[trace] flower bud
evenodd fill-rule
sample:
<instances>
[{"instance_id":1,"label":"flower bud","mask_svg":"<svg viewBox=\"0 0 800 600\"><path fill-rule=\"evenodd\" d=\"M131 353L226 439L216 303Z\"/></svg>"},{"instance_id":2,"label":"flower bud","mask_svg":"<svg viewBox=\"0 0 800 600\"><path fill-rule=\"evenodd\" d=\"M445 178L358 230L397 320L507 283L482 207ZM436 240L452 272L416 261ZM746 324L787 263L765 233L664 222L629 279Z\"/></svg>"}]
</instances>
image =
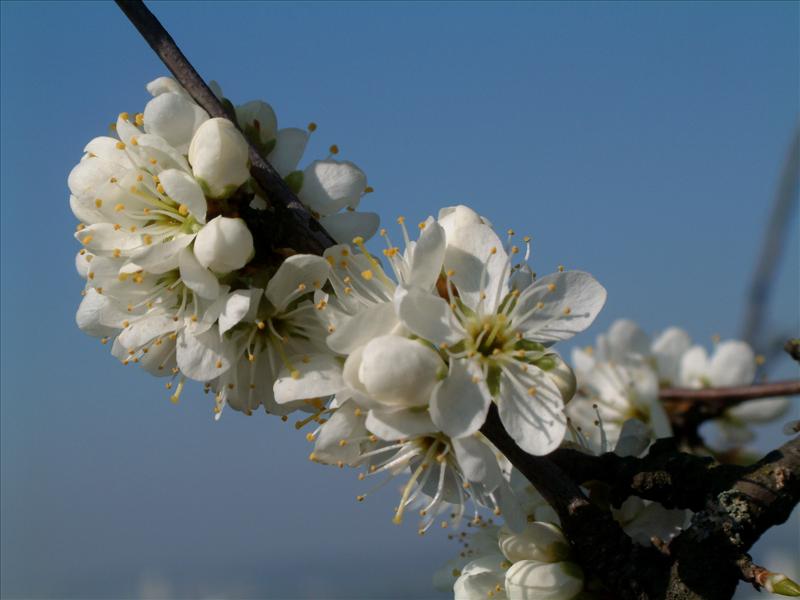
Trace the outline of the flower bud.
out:
<instances>
[{"instance_id":1,"label":"flower bud","mask_svg":"<svg viewBox=\"0 0 800 600\"><path fill-rule=\"evenodd\" d=\"M769 573L769 575L764 579L763 586L766 590L774 594L797 597L800 596L800 586L795 582L787 577L786 575L777 573Z\"/></svg>"},{"instance_id":2,"label":"flower bud","mask_svg":"<svg viewBox=\"0 0 800 600\"><path fill-rule=\"evenodd\" d=\"M275 141L277 130L277 119L274 111L270 105L260 100L255 100L236 107L235 111L238 123L243 130L250 141L263 146L262 151L266 148L267 143Z\"/></svg>"},{"instance_id":3,"label":"flower bud","mask_svg":"<svg viewBox=\"0 0 800 600\"><path fill-rule=\"evenodd\" d=\"M515 564L506 572L505 589L509 600L570 600L583 589L583 574L581 570L576 564L568 562L544 563L532 560L525 560Z\"/></svg>"},{"instance_id":4,"label":"flower bud","mask_svg":"<svg viewBox=\"0 0 800 600\"><path fill-rule=\"evenodd\" d=\"M199 263L205 267L215 272L224 274L243 267L254 255L253 236L242 219L217 216L204 226L198 233L194 242L194 253Z\"/></svg>"},{"instance_id":5,"label":"flower bud","mask_svg":"<svg viewBox=\"0 0 800 600\"><path fill-rule=\"evenodd\" d=\"M404 406L427 405L431 391L437 380L437 372L443 364L437 353L419 342L398 336L386 335L371 340L364 348L362 361L359 367L358 378L372 398L389 406Z\"/></svg>"},{"instance_id":6,"label":"flower bud","mask_svg":"<svg viewBox=\"0 0 800 600\"><path fill-rule=\"evenodd\" d=\"M191 140L188 156L195 177L203 186L205 191L210 197L220 199L228 196L249 179L248 156L249 146L244 137L228 119L214 118L206 121L198 128Z\"/></svg>"},{"instance_id":7,"label":"flower bud","mask_svg":"<svg viewBox=\"0 0 800 600\"><path fill-rule=\"evenodd\" d=\"M499 539L499 548L509 561L514 562L526 560L535 560L548 563L561 561L567 558L569 551L569 545L560 529L551 523L535 522L528 524L521 533L514 533L505 526L500 530Z\"/></svg>"}]
</instances>

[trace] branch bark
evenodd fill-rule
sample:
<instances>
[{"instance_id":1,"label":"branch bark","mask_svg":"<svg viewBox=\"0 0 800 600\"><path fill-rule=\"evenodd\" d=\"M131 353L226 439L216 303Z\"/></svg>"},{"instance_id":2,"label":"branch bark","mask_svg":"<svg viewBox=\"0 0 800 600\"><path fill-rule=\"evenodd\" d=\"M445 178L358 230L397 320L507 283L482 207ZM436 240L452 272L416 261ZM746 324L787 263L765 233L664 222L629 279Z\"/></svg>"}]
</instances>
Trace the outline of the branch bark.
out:
<instances>
[{"instance_id":1,"label":"branch bark","mask_svg":"<svg viewBox=\"0 0 800 600\"><path fill-rule=\"evenodd\" d=\"M251 143L249 151L251 166L251 175L268 196L270 218L259 217L255 211L243 211L242 216L248 223L254 236L269 243L271 252L279 258L292 253L304 253L321 254L326 248L336 244L333 239L295 196L278 173ZM117 0L117 4L178 81L201 107L213 117L227 118L236 123L235 115L230 114L190 63L166 30L141 0Z\"/></svg>"}]
</instances>

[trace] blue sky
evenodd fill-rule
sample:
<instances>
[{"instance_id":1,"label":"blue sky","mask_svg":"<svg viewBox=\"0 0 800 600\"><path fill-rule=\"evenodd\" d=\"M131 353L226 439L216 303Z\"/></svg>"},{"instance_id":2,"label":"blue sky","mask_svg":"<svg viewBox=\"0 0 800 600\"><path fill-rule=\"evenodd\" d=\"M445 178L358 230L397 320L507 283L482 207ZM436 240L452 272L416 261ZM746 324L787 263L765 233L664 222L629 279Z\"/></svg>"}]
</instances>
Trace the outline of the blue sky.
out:
<instances>
[{"instance_id":1,"label":"blue sky","mask_svg":"<svg viewBox=\"0 0 800 600\"><path fill-rule=\"evenodd\" d=\"M798 5L794 3L538 3L162 3L151 6L204 77L220 80L228 96L239 102L261 97L273 104L282 127L319 123L306 159L323 156L332 142L366 171L376 191L366 202L389 224L402 213L413 223L449 204L468 203L501 228L534 236L534 268L544 274L562 264L592 272L609 290L609 302L595 326L575 343L588 343L617 317L632 317L653 333L675 323L684 326L698 340L738 335L745 294L784 156L798 117ZM309 463L307 443L292 426L261 414L248 419L232 412L214 424L209 400L195 387L173 407L161 382L117 363L98 342L82 335L73 323L82 283L73 270L75 220L69 211L66 178L88 139L102 134L120 111L139 112L148 98L143 85L166 71L112 3L2 3L2 167L0 203L2 302L2 589L4 597L127 597L141 595L315 597L431 597L430 576L457 548L438 532L419 539L412 522L398 528L389 521L394 498L389 490L359 505L354 497L364 489L354 474ZM770 312L769 332L798 333L799 218L795 210ZM771 560L795 543L796 522L760 546L758 557ZM789 378L798 371L780 357L773 373ZM774 445L781 436L768 435L762 446Z\"/></svg>"}]
</instances>

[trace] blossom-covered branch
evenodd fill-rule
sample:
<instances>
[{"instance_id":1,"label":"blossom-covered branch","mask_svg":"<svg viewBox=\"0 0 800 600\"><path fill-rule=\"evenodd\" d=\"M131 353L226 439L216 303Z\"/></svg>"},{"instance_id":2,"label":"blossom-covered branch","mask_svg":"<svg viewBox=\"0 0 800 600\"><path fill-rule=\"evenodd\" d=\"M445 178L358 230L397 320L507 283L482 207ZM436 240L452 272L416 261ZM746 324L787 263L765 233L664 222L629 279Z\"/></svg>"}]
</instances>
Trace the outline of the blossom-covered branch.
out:
<instances>
[{"instance_id":1,"label":"blossom-covered branch","mask_svg":"<svg viewBox=\"0 0 800 600\"><path fill-rule=\"evenodd\" d=\"M268 241L272 250L284 255L302 252L320 254L335 242L332 237L296 196L281 175L251 141L249 145L250 173L264 192L270 209L270 219L256 218L247 219L248 223L262 241ZM236 115L232 105L228 101L227 108L200 76L159 21L141 0L116 0L119 6L193 100L211 116L229 118L236 124Z\"/></svg>"}]
</instances>

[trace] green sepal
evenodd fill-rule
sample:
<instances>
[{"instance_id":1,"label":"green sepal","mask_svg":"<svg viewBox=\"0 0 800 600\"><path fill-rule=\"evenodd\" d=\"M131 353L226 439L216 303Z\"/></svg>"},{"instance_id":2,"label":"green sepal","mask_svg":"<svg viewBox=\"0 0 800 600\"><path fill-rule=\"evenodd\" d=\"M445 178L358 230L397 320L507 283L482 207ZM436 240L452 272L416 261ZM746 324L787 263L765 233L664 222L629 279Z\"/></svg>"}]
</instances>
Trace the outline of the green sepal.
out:
<instances>
[{"instance_id":1,"label":"green sepal","mask_svg":"<svg viewBox=\"0 0 800 600\"><path fill-rule=\"evenodd\" d=\"M498 396L500 392L500 380L502 371L500 367L492 363L489 367L486 382L491 395L494 396Z\"/></svg>"},{"instance_id":2,"label":"green sepal","mask_svg":"<svg viewBox=\"0 0 800 600\"><path fill-rule=\"evenodd\" d=\"M298 194L301 189L303 185L304 179L304 172L295 170L288 174L284 179L287 185L294 194Z\"/></svg>"}]
</instances>

